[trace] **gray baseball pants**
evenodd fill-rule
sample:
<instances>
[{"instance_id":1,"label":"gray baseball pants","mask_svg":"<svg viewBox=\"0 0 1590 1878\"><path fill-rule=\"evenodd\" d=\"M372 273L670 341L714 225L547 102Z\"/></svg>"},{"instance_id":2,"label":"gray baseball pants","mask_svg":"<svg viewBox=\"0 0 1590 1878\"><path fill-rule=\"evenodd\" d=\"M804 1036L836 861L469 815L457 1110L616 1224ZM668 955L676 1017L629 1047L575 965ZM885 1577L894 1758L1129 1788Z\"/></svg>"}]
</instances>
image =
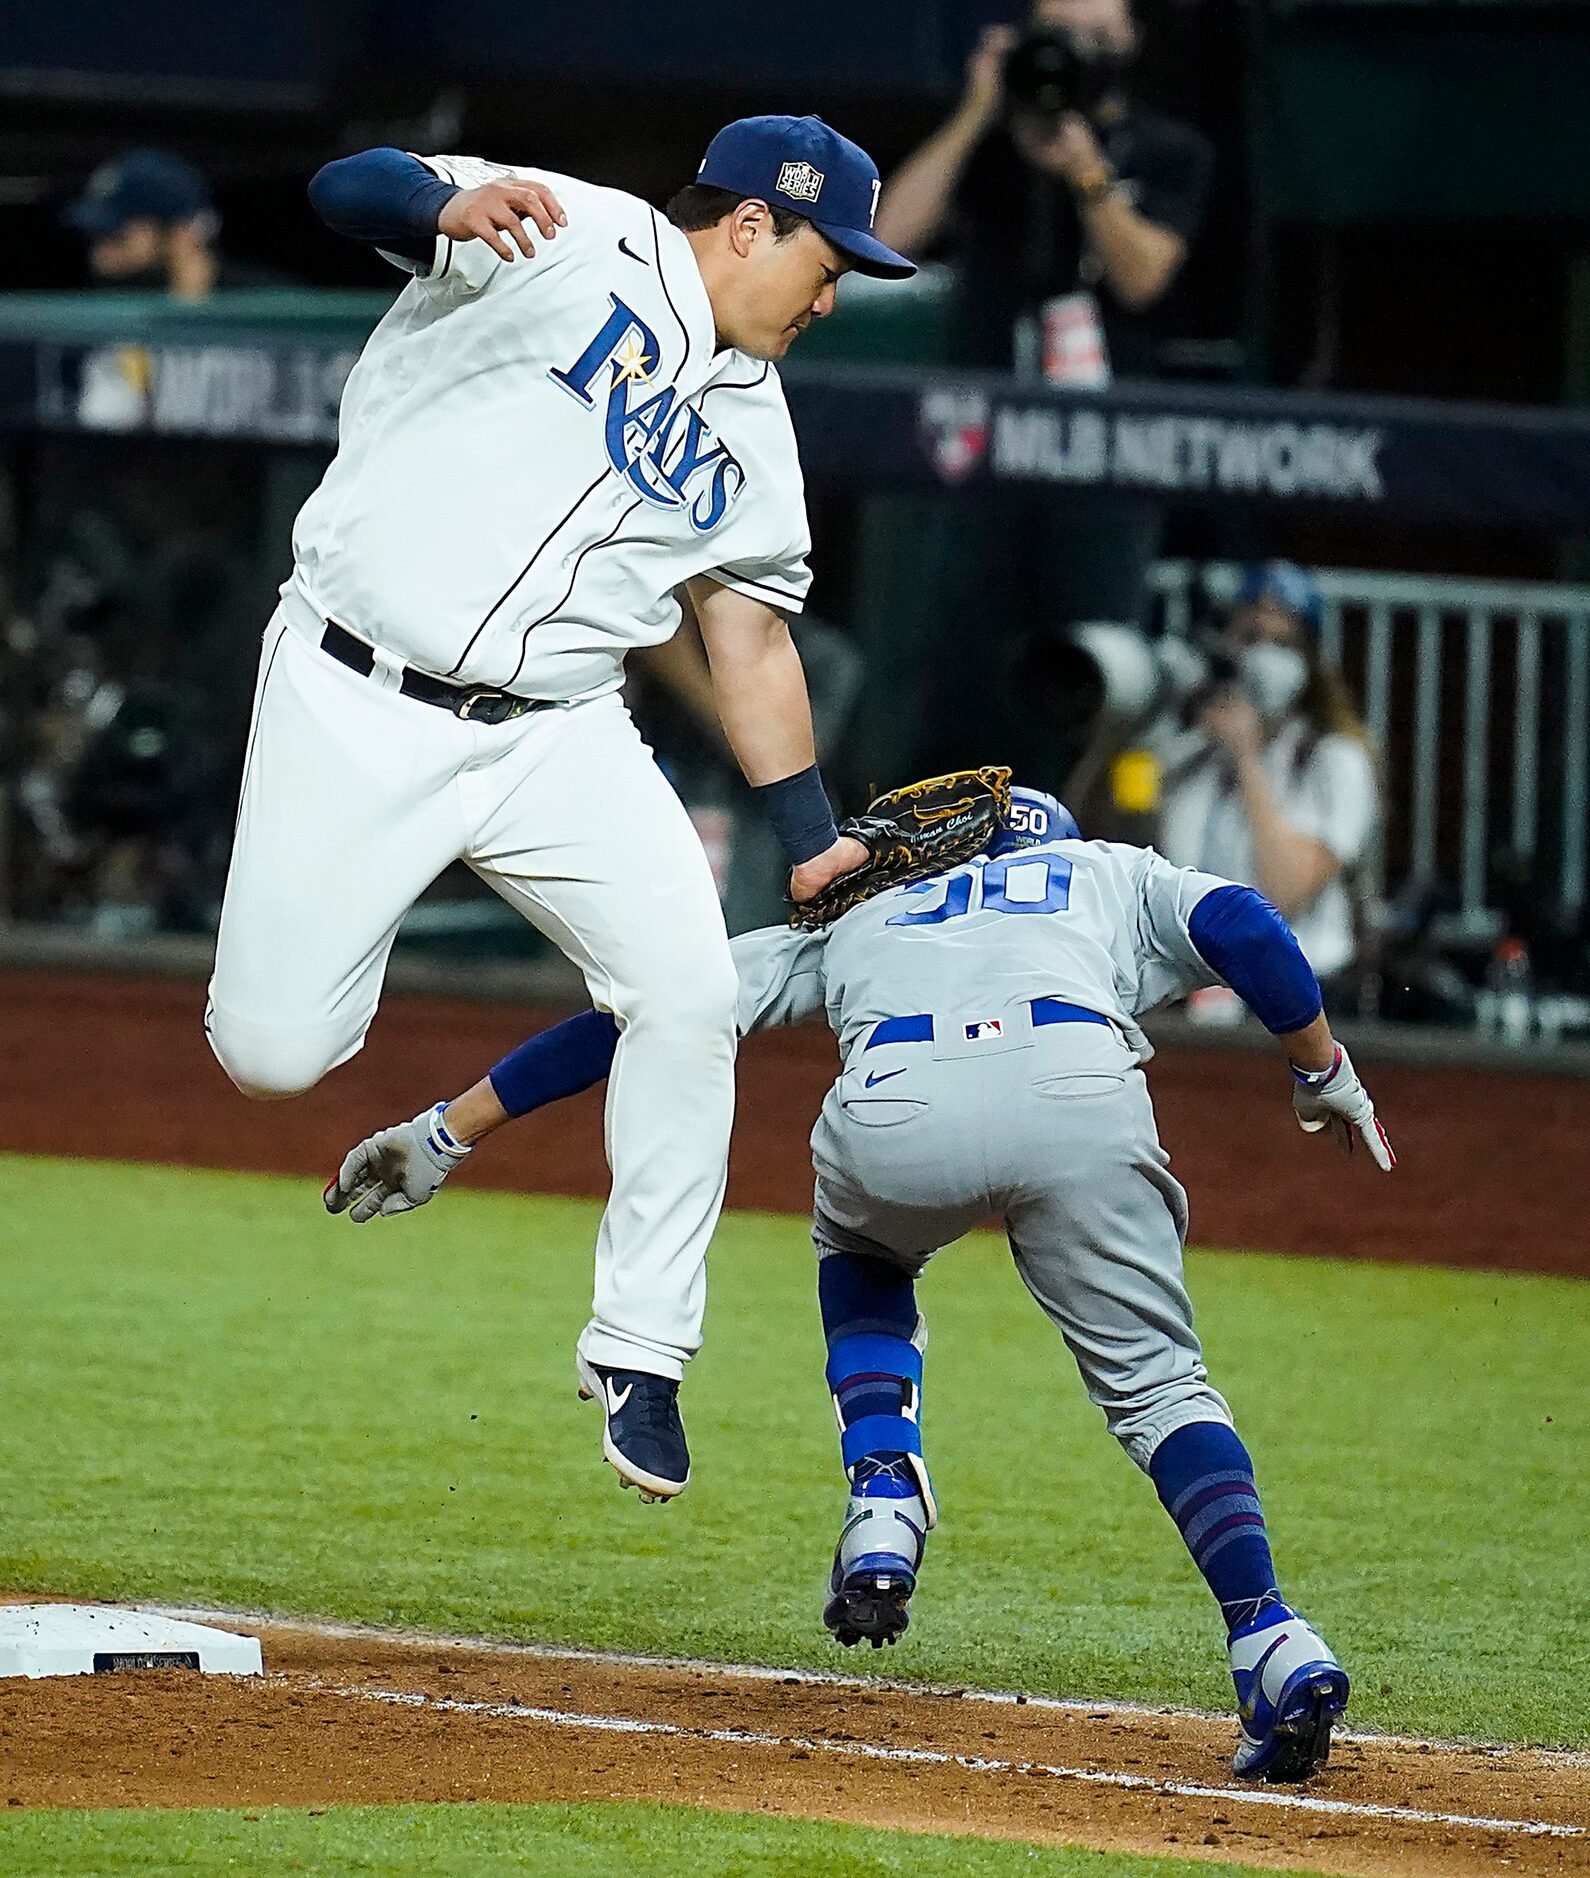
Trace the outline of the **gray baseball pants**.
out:
<instances>
[{"instance_id":1,"label":"gray baseball pants","mask_svg":"<svg viewBox=\"0 0 1590 1878\"><path fill-rule=\"evenodd\" d=\"M974 1012L936 1018L934 1040L857 1049L826 1100L811 1140L817 1176L813 1237L820 1257L848 1251L887 1260L914 1278L935 1253L993 1214L1003 1220L1020 1278L1063 1335L1094 1402L1131 1458L1144 1470L1159 1442L1181 1425L1232 1419L1224 1399L1209 1385L1182 1275L1187 1201L1160 1143L1144 1076L1117 1030L1086 1022L1031 1028L1025 1004L1001 1011L1003 1035L990 1040Z\"/></svg>"}]
</instances>

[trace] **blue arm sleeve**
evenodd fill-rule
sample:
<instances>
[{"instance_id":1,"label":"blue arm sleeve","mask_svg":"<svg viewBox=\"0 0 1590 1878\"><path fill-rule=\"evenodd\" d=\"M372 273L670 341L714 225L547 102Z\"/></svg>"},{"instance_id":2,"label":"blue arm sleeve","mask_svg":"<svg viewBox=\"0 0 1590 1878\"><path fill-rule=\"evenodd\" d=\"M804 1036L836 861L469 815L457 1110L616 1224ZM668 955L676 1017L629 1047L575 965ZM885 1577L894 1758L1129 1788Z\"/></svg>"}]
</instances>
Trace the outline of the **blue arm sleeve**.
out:
<instances>
[{"instance_id":1,"label":"blue arm sleeve","mask_svg":"<svg viewBox=\"0 0 1590 1878\"><path fill-rule=\"evenodd\" d=\"M1192 910L1187 930L1199 954L1246 1004L1273 1035L1303 1029L1322 1013L1322 1000L1318 982L1289 926L1271 903L1251 888L1229 884L1207 893Z\"/></svg>"},{"instance_id":2,"label":"blue arm sleeve","mask_svg":"<svg viewBox=\"0 0 1590 1878\"><path fill-rule=\"evenodd\" d=\"M608 1075L618 1042L618 1026L610 1014L593 1010L579 1014L533 1036L498 1062L488 1074L494 1091L508 1116L519 1116L594 1085Z\"/></svg>"},{"instance_id":3,"label":"blue arm sleeve","mask_svg":"<svg viewBox=\"0 0 1590 1878\"><path fill-rule=\"evenodd\" d=\"M376 148L325 165L310 182L308 192L313 210L334 232L397 253L423 266L432 260L439 215L444 205L459 189L441 178L416 158L392 147Z\"/></svg>"}]
</instances>

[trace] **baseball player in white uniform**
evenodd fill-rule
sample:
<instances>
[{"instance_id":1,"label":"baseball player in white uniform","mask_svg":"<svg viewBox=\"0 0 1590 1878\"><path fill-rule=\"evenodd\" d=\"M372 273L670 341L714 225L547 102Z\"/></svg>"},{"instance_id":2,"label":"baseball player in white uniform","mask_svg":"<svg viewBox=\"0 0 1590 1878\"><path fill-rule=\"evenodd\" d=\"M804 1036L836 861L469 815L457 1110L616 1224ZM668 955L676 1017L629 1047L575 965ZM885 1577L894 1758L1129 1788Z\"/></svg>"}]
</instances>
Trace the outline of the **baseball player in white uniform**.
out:
<instances>
[{"instance_id":1,"label":"baseball player in white uniform","mask_svg":"<svg viewBox=\"0 0 1590 1878\"><path fill-rule=\"evenodd\" d=\"M400 920L441 870L460 858L574 960L621 1035L606 1106L612 1193L597 1245L594 1312L577 1354L582 1387L604 1406L604 1450L627 1483L667 1498L689 1479L677 1384L701 1337L705 1252L721 1206L732 1109L736 979L712 877L688 818L636 731L619 694L626 651L671 637L686 587L701 627L726 736L785 845L800 900L865 859L861 844L839 837L815 766L805 680L784 619L806 596L808 533L796 447L774 363L808 322L829 312L846 269L902 278L913 268L870 234L878 172L865 153L815 118L763 117L728 125L665 216L629 194L538 171L379 149L326 166L310 185L313 206L338 231L372 243L413 276L368 342L343 395L337 455L295 523L293 571L266 633L205 1027L217 1057L246 1094L278 1098L302 1091L362 1047ZM630 1458L643 1429L651 1466Z\"/></svg>"},{"instance_id":2,"label":"baseball player in white uniform","mask_svg":"<svg viewBox=\"0 0 1590 1878\"><path fill-rule=\"evenodd\" d=\"M1078 839L1074 820L1054 798L1018 788L1005 824L957 865L876 893L816 932L771 928L735 939L742 1032L825 1014L845 1060L812 1135L819 1300L849 1496L823 1618L839 1643L893 1643L903 1631L937 1510L923 1452L924 1331L914 1281L932 1256L988 1216L1002 1217L1021 1279L1064 1337L1111 1432L1150 1480L1221 1608L1242 1726L1233 1768L1246 1778L1301 1780L1324 1761L1350 1682L1324 1639L1281 1597L1251 1459L1205 1369L1182 1271L1187 1199L1169 1170L1140 1067L1152 1052L1137 1019L1163 1000L1224 979L1249 1004L1287 1052L1300 1125L1360 1145L1387 1172L1395 1161L1370 1099L1324 1017L1318 984L1284 920L1254 890L1169 864L1150 850ZM425 1204L455 1164L434 1146L438 1120L469 1140L599 1078L616 1042L612 1020L593 1010L528 1040L460 1098L360 1143L345 1160L326 1202L360 1220Z\"/></svg>"}]
</instances>

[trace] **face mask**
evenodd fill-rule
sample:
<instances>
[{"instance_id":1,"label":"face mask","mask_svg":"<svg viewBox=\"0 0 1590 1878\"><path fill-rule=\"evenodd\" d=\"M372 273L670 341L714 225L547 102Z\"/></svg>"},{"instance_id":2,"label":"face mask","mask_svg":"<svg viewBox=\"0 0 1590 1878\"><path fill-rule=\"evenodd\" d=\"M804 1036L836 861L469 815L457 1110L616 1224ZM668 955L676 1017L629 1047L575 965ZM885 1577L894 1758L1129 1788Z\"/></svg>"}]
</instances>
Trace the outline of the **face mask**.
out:
<instances>
[{"instance_id":1,"label":"face mask","mask_svg":"<svg viewBox=\"0 0 1590 1878\"><path fill-rule=\"evenodd\" d=\"M1237 660L1242 688L1261 717L1271 719L1281 718L1292 708L1308 682L1308 662L1302 653L1294 648L1267 641L1242 647Z\"/></svg>"}]
</instances>

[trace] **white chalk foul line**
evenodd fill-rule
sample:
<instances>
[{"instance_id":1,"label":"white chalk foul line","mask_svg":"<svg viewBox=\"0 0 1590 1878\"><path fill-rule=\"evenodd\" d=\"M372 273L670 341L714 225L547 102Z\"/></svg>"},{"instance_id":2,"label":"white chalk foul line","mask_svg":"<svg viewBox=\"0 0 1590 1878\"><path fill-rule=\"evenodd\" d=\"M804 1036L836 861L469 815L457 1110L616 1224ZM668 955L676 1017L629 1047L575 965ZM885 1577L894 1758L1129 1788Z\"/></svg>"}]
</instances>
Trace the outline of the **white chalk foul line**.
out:
<instances>
[{"instance_id":1,"label":"white chalk foul line","mask_svg":"<svg viewBox=\"0 0 1590 1878\"><path fill-rule=\"evenodd\" d=\"M136 1608L187 1621L263 1626L330 1638L371 1640L636 1669L680 1670L723 1678L820 1686L1018 1706L1088 1716L1159 1717L1206 1721L1230 1721L1230 1713L1108 1698L1084 1699L784 1666L607 1650L574 1645L472 1636L210 1606L162 1606L143 1603ZM1525 1754L1554 1766L1590 1767L1590 1755L1577 1750L1399 1735L1371 1730L1336 1728L1335 1742L1483 1755L1490 1760Z\"/></svg>"},{"instance_id":2,"label":"white chalk foul line","mask_svg":"<svg viewBox=\"0 0 1590 1878\"><path fill-rule=\"evenodd\" d=\"M391 1705L514 1720L531 1720L557 1726L620 1734L662 1736L730 1745L795 1750L901 1764L955 1767L966 1771L1060 1779L1179 1797L1191 1797L1325 1814L1557 1838L1585 1838L1587 1829L1567 1824L1458 1815L1405 1807L1278 1792L1269 1788L1241 1788L1159 1780L1143 1774L963 1755L951 1751L773 1734L739 1729L696 1729L660 1720L595 1714L514 1703L491 1703L429 1696L423 1693L344 1686L311 1679L307 1686L345 1697Z\"/></svg>"}]
</instances>

